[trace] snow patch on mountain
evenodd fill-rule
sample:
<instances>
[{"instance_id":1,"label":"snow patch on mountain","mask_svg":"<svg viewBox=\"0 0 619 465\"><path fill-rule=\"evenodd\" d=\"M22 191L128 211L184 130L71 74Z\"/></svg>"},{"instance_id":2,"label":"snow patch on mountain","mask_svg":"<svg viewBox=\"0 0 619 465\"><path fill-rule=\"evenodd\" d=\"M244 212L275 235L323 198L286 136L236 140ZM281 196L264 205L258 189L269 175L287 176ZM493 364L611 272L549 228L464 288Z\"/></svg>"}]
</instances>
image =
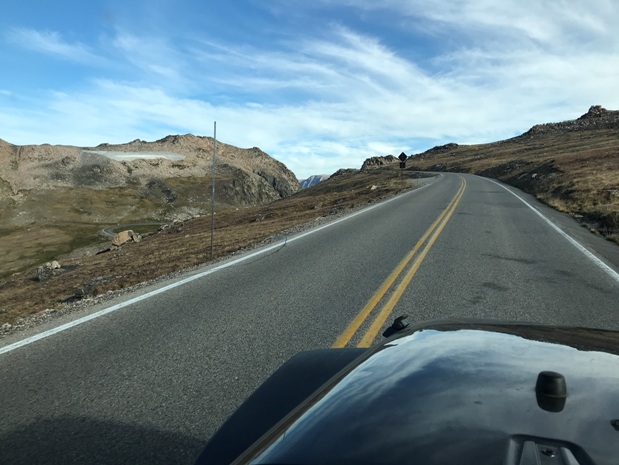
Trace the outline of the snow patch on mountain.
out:
<instances>
[{"instance_id":1,"label":"snow patch on mountain","mask_svg":"<svg viewBox=\"0 0 619 465\"><path fill-rule=\"evenodd\" d=\"M183 160L186 156L170 152L132 152L110 151L83 150L83 153L90 154L95 154L102 155L113 160L120 161L130 161L138 159L150 159L163 158L176 161Z\"/></svg>"}]
</instances>

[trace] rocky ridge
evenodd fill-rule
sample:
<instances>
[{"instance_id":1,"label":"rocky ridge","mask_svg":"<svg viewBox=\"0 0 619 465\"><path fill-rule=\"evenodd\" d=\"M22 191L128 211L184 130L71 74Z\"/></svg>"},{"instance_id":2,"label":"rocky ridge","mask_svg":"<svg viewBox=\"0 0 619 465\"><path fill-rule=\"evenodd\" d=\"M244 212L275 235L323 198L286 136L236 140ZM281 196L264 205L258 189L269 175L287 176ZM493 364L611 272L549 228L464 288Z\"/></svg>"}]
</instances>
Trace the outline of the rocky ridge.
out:
<instances>
[{"instance_id":1,"label":"rocky ridge","mask_svg":"<svg viewBox=\"0 0 619 465\"><path fill-rule=\"evenodd\" d=\"M594 105L589 108L588 112L577 119L556 123L550 123L535 125L529 131L518 137L525 138L543 133L553 133L569 131L577 131L593 129L611 129L619 127L619 111L614 111L608 110L599 105Z\"/></svg>"},{"instance_id":2,"label":"rocky ridge","mask_svg":"<svg viewBox=\"0 0 619 465\"><path fill-rule=\"evenodd\" d=\"M371 157L365 160L361 168L362 172L367 170L381 167L390 165L400 161L392 155L388 155L386 156L379 156Z\"/></svg>"},{"instance_id":3,"label":"rocky ridge","mask_svg":"<svg viewBox=\"0 0 619 465\"><path fill-rule=\"evenodd\" d=\"M598 130L605 129L619 129L619 111L608 110L599 105L594 105L589 108L588 112L576 119L560 122L539 124L534 126L524 133L511 139L496 142L489 144L501 145L512 142L527 141L540 135L558 135L564 133L572 133L580 131ZM455 143L449 143L442 145L433 147L421 153L413 155L413 159L419 159L431 158L435 156L452 152L456 152L459 148L466 148L466 146L462 146ZM440 171L445 167L439 163L434 170Z\"/></svg>"}]
</instances>

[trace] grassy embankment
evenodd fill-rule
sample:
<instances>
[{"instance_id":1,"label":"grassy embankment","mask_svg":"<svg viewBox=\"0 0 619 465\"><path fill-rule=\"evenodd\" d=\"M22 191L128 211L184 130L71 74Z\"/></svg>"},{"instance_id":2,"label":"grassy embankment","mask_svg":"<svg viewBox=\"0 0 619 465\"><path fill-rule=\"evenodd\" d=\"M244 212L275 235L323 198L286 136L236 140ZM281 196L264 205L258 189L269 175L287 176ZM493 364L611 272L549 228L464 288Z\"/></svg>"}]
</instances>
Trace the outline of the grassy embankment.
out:
<instances>
[{"instance_id":1,"label":"grassy embankment","mask_svg":"<svg viewBox=\"0 0 619 465\"><path fill-rule=\"evenodd\" d=\"M608 239L619 243L619 131L615 129L597 129L584 131L565 131L531 134L492 144L446 147L443 151L439 150L416 157L408 164L417 169L474 173L498 179L534 195L540 200L560 211L569 213Z\"/></svg>"},{"instance_id":2,"label":"grassy embankment","mask_svg":"<svg viewBox=\"0 0 619 465\"><path fill-rule=\"evenodd\" d=\"M112 225L162 221L162 218L173 216L175 212L181 212L184 208L210 210L211 187L210 179L190 178L179 178L166 180L150 187L132 186L99 190L83 188L71 189L55 189L39 192L30 192L22 203L8 202L0 211L0 280L12 274L63 256L78 248L103 244L109 241L100 235L101 229ZM156 226L137 226L132 228L135 232L144 233L156 231ZM220 198L219 203L228 208L233 200L228 198ZM229 184L229 178L217 178L218 186Z\"/></svg>"},{"instance_id":3,"label":"grassy embankment","mask_svg":"<svg viewBox=\"0 0 619 465\"><path fill-rule=\"evenodd\" d=\"M210 218L206 216L173 225L163 231L144 238L142 242L128 244L98 255L65 259L58 257L63 267L59 274L43 282L37 280L36 265L21 272L0 280L0 323L13 323L21 317L33 314L49 308L63 308L68 302L122 289L178 271L209 262L210 254ZM286 229L363 205L410 188L412 184L408 177L400 177L397 170L386 170L339 176L266 206L237 209L217 209L214 248L216 259L250 246Z\"/></svg>"},{"instance_id":4,"label":"grassy embankment","mask_svg":"<svg viewBox=\"0 0 619 465\"><path fill-rule=\"evenodd\" d=\"M585 131L535 131L510 140L489 144L445 147L429 151L408 162L407 174L414 170L468 172L499 179L532 194L549 205L573 215L593 230L619 243L619 131L615 129L589 129ZM30 266L20 273L0 279L0 324L49 308L62 308L63 303L81 296L90 296L124 288L180 270L205 263L209 260L210 218L202 217L176 225L137 244L131 244L104 254L89 257L62 259L64 272L44 282L36 281L36 266ZM285 229L398 192L411 186L406 176L399 178L397 164L390 169L337 177L290 197L263 207L216 210L215 259L249 246ZM19 259L22 252L33 265L52 259L84 240L100 241L95 232L102 226L93 219L91 224L74 222L69 227L52 223L28 232L2 233L4 252ZM124 191L114 199L89 199L89 193L75 204L79 214L111 209L118 213L118 224L152 219L143 215L146 208L160 208L161 203L146 195L129 202L132 194ZM178 199L191 199L196 204L210 196L209 184L199 180L186 188L174 185ZM62 207L52 208L54 200L48 198L49 212L63 213ZM371 184L380 187L371 191Z\"/></svg>"}]
</instances>

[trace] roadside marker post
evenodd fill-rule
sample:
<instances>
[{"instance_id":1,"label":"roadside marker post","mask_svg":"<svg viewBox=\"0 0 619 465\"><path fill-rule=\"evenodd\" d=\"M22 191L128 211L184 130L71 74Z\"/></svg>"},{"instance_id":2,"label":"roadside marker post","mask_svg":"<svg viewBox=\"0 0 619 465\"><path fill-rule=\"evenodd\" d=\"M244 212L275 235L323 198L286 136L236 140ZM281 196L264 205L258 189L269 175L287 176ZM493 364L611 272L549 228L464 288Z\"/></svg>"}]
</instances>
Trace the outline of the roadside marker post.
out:
<instances>
[{"instance_id":1,"label":"roadside marker post","mask_svg":"<svg viewBox=\"0 0 619 465\"><path fill-rule=\"evenodd\" d=\"M406 159L408 158L406 154L403 152L399 155L400 165L400 169L404 169L406 166ZM401 172L400 170L400 174L401 176Z\"/></svg>"},{"instance_id":2,"label":"roadside marker post","mask_svg":"<svg viewBox=\"0 0 619 465\"><path fill-rule=\"evenodd\" d=\"M213 252L214 230L214 221L215 190L215 178L216 156L217 149L216 128L216 120L214 123L213 150L214 148L213 154L212 177L212 189L211 204L212 208L211 221L211 233L210 256L210 260L213 261Z\"/></svg>"}]
</instances>

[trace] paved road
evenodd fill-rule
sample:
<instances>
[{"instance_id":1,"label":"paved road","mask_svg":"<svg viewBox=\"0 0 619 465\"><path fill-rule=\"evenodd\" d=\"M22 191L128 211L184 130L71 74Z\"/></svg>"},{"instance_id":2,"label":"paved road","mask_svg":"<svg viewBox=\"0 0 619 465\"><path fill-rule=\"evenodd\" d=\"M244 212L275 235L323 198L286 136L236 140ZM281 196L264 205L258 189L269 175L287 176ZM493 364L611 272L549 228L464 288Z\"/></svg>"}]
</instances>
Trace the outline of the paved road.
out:
<instances>
[{"instance_id":1,"label":"paved road","mask_svg":"<svg viewBox=\"0 0 619 465\"><path fill-rule=\"evenodd\" d=\"M398 314L409 313L411 322L452 317L492 318L619 329L619 248L590 234L566 216L553 212L518 192L535 210L495 182L474 176L445 174L429 185L332 226L227 267L205 269L206 275L30 344L0 354L0 463L74 463L191 464L216 428L252 390L292 354L307 349L368 344ZM582 243L592 256L578 249L536 212Z\"/></svg>"},{"instance_id":2,"label":"paved road","mask_svg":"<svg viewBox=\"0 0 619 465\"><path fill-rule=\"evenodd\" d=\"M114 237L117 231L139 227L144 226L161 226L167 223L155 222L143 222L141 223L133 223L112 225L104 228L100 229L99 233L106 237Z\"/></svg>"}]
</instances>

